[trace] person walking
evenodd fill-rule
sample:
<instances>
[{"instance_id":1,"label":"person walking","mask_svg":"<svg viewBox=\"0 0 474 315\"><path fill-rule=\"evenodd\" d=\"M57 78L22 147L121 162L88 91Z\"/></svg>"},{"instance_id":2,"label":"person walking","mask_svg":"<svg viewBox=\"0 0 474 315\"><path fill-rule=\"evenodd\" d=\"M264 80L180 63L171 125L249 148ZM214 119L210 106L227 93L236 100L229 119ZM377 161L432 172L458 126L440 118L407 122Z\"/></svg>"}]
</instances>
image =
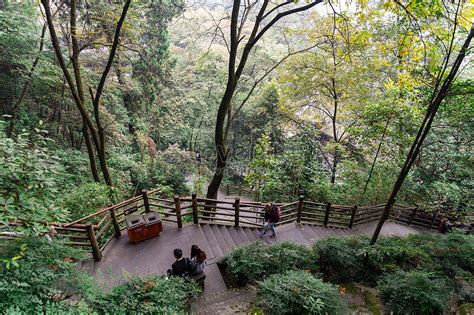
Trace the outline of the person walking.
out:
<instances>
[{"instance_id":1,"label":"person walking","mask_svg":"<svg viewBox=\"0 0 474 315\"><path fill-rule=\"evenodd\" d=\"M281 211L276 205L272 203L268 203L265 207L264 220L265 221L264 225L264 229L260 234L260 238L263 238L269 230L273 231L269 238L273 238L276 237L276 223L278 223L280 219Z\"/></svg>"}]
</instances>

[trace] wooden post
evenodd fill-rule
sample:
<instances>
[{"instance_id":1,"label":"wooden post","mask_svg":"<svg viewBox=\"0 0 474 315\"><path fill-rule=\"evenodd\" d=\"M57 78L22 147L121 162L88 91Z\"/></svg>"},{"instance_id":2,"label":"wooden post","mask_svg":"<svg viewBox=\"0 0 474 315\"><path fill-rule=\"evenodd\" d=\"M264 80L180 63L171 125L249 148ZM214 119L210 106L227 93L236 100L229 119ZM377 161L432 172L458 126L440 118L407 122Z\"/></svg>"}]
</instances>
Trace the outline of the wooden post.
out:
<instances>
[{"instance_id":1,"label":"wooden post","mask_svg":"<svg viewBox=\"0 0 474 315\"><path fill-rule=\"evenodd\" d=\"M352 209L351 216L349 224L349 228L352 229L355 217L358 207L356 204Z\"/></svg>"},{"instance_id":2,"label":"wooden post","mask_svg":"<svg viewBox=\"0 0 474 315\"><path fill-rule=\"evenodd\" d=\"M436 212L433 216L431 223L430 222L429 230L431 230L433 226L435 221L438 214L438 212Z\"/></svg>"},{"instance_id":3,"label":"wooden post","mask_svg":"<svg viewBox=\"0 0 474 315\"><path fill-rule=\"evenodd\" d=\"M238 196L241 196L242 192L242 184L239 184Z\"/></svg>"},{"instance_id":4,"label":"wooden post","mask_svg":"<svg viewBox=\"0 0 474 315\"><path fill-rule=\"evenodd\" d=\"M236 197L238 198L235 198L234 208L235 210L235 227L239 227L239 220L240 204L240 198Z\"/></svg>"},{"instance_id":5,"label":"wooden post","mask_svg":"<svg viewBox=\"0 0 474 315\"><path fill-rule=\"evenodd\" d=\"M229 195L230 193L230 185L229 183L226 187L226 194Z\"/></svg>"},{"instance_id":6,"label":"wooden post","mask_svg":"<svg viewBox=\"0 0 474 315\"><path fill-rule=\"evenodd\" d=\"M194 224L198 224L199 223L198 216L198 210L197 199L197 195L196 193L192 193L192 202L193 220Z\"/></svg>"},{"instance_id":7,"label":"wooden post","mask_svg":"<svg viewBox=\"0 0 474 315\"><path fill-rule=\"evenodd\" d=\"M100 251L96 237L93 226L89 221L86 225L86 227L89 239L91 244L93 256L96 261L101 261L102 257L102 255Z\"/></svg>"},{"instance_id":8,"label":"wooden post","mask_svg":"<svg viewBox=\"0 0 474 315\"><path fill-rule=\"evenodd\" d=\"M148 196L148 193L146 189L143 189L142 191L142 195L145 209L145 213L149 213L150 212L150 208Z\"/></svg>"},{"instance_id":9,"label":"wooden post","mask_svg":"<svg viewBox=\"0 0 474 315\"><path fill-rule=\"evenodd\" d=\"M181 209L180 200L178 195L175 195L174 199L175 205L175 207L177 219L178 228L182 228L182 224Z\"/></svg>"},{"instance_id":10,"label":"wooden post","mask_svg":"<svg viewBox=\"0 0 474 315\"><path fill-rule=\"evenodd\" d=\"M327 203L326 208L325 216L324 221L324 225L326 228L329 222L329 216L331 208L331 203Z\"/></svg>"},{"instance_id":11,"label":"wooden post","mask_svg":"<svg viewBox=\"0 0 474 315\"><path fill-rule=\"evenodd\" d=\"M113 225L115 232L115 237L118 238L121 236L121 233L118 221L116 215L115 210L113 207L111 210L110 208L110 213L112 220Z\"/></svg>"},{"instance_id":12,"label":"wooden post","mask_svg":"<svg viewBox=\"0 0 474 315\"><path fill-rule=\"evenodd\" d=\"M417 205L413 210L413 211L410 217L408 225L411 226L413 220L415 215L416 215L417 212L419 207Z\"/></svg>"},{"instance_id":13,"label":"wooden post","mask_svg":"<svg viewBox=\"0 0 474 315\"><path fill-rule=\"evenodd\" d=\"M300 194L299 199L297 211L297 223L300 223L301 221L302 212L304 204L304 196Z\"/></svg>"}]
</instances>

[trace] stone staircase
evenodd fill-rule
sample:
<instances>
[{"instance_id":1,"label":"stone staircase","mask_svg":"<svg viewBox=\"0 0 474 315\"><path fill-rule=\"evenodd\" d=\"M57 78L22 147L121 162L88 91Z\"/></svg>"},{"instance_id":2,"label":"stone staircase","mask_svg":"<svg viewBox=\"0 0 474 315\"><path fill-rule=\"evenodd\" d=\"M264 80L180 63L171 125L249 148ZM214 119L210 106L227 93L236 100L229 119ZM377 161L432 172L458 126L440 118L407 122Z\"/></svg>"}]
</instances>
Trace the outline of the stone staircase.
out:
<instances>
[{"instance_id":1,"label":"stone staircase","mask_svg":"<svg viewBox=\"0 0 474 315\"><path fill-rule=\"evenodd\" d=\"M214 293L206 296L199 297L193 301L191 301L191 314L197 315L234 314L250 314L249 309L252 307L256 297L256 290L253 288L247 288L243 289L231 289Z\"/></svg>"},{"instance_id":2,"label":"stone staircase","mask_svg":"<svg viewBox=\"0 0 474 315\"><path fill-rule=\"evenodd\" d=\"M297 243L307 246L311 246L316 240L323 239L332 236L372 235L375 225L375 221L374 224L367 224L353 229L328 227L305 224L292 223L277 227L277 238L269 238L269 232L265 238L260 240L259 235L262 229L247 227L236 227L228 225L216 224L201 224L195 228L201 230L200 240L196 240L197 243L206 244L207 248L202 248L208 253L208 261L218 260L233 248L251 243L258 240L270 244L285 241ZM420 232L414 228L393 222L386 222L381 235L406 235Z\"/></svg>"}]
</instances>

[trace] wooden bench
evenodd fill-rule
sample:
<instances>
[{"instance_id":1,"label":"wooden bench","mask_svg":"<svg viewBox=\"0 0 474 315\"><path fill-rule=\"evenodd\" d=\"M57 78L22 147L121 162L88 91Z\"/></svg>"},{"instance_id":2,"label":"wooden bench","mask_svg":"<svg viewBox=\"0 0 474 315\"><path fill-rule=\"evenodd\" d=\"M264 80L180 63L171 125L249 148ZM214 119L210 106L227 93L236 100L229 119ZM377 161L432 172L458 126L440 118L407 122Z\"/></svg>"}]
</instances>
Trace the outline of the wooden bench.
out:
<instances>
[{"instance_id":1,"label":"wooden bench","mask_svg":"<svg viewBox=\"0 0 474 315\"><path fill-rule=\"evenodd\" d=\"M201 273L191 276L190 278L196 282L201 288L203 291L204 289L204 281L206 278L206 276L204 272L201 272Z\"/></svg>"}]
</instances>

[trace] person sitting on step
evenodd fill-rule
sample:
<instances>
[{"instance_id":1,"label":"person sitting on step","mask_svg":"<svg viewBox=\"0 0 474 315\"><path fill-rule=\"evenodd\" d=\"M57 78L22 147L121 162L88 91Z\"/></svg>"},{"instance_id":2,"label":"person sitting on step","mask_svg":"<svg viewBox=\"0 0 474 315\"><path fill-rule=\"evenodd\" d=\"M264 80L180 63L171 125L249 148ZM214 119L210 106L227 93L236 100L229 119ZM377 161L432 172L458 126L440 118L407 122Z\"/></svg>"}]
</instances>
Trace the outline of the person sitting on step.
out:
<instances>
[{"instance_id":1,"label":"person sitting on step","mask_svg":"<svg viewBox=\"0 0 474 315\"><path fill-rule=\"evenodd\" d=\"M184 258L182 256L182 250L178 248L175 248L173 252L174 256L176 260L172 265L172 269L168 269L167 273L170 275L181 276L181 277L185 276L189 276L191 273L191 263L188 257Z\"/></svg>"},{"instance_id":2,"label":"person sitting on step","mask_svg":"<svg viewBox=\"0 0 474 315\"><path fill-rule=\"evenodd\" d=\"M190 258L191 262L191 275L195 275L199 274L203 272L206 264L206 260L207 256L205 252L204 251L200 249L198 245L192 245L191 250Z\"/></svg>"}]
</instances>

